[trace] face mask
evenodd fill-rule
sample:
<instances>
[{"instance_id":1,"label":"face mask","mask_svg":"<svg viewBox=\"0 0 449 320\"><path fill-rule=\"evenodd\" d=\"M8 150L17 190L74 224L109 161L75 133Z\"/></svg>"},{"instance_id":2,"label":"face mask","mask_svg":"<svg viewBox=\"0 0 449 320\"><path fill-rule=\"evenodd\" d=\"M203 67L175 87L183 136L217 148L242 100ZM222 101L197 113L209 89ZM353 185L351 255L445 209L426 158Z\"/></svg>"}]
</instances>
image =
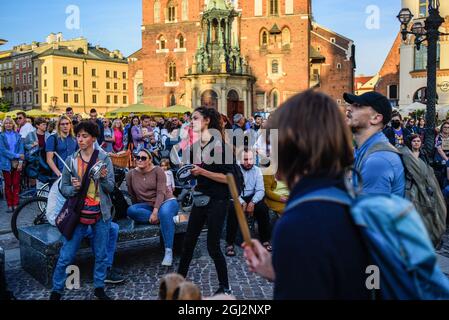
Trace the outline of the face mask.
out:
<instances>
[{"instance_id":1,"label":"face mask","mask_svg":"<svg viewBox=\"0 0 449 320\"><path fill-rule=\"evenodd\" d=\"M395 120L391 122L393 128L398 129L400 126L400 122L399 120Z\"/></svg>"}]
</instances>

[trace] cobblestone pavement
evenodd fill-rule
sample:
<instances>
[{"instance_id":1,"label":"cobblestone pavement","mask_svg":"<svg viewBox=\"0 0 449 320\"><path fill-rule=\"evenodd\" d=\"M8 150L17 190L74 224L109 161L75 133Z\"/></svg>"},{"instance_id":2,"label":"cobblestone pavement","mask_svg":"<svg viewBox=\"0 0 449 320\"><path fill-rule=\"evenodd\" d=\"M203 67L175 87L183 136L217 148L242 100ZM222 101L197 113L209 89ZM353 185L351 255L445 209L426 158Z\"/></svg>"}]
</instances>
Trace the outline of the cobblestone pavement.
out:
<instances>
[{"instance_id":1,"label":"cobblestone pavement","mask_svg":"<svg viewBox=\"0 0 449 320\"><path fill-rule=\"evenodd\" d=\"M121 268L126 279L124 285L106 285L107 292L113 299L130 300L152 300L157 299L159 282L162 276L170 272L176 271L180 256L175 252L174 267L164 267L160 265L163 255L158 238L144 244L144 246L131 243L121 245L116 255L114 266ZM39 283L26 272L21 269L19 243L10 232L10 220L11 214L6 213L6 206L4 201L0 201L0 246L4 248L6 253L6 277L9 288L18 299L30 300L39 299L48 299L50 291ZM228 270L231 288L234 294L239 300L272 299L273 285L265 280L249 272L242 256L242 250L236 247L237 257L227 258ZM198 249L191 264L188 280L192 281L200 287L204 296L211 296L218 286L217 278L213 261L209 258L206 247L206 236L203 232L198 243ZM78 300L85 300L94 299L92 285L92 272L93 262L91 257L87 259L77 259L76 264L80 267L81 275L81 288L78 290L66 291L63 299ZM440 264L444 272L449 276L449 231L444 235L442 247L438 251Z\"/></svg>"},{"instance_id":2,"label":"cobblestone pavement","mask_svg":"<svg viewBox=\"0 0 449 320\"><path fill-rule=\"evenodd\" d=\"M127 280L123 285L107 285L106 290L113 299L130 300L152 300L157 299L159 281L163 275L176 270L180 257L176 254L173 267L163 267L159 264L164 256L156 239L144 247L134 249L130 248L122 249L116 254L115 266L121 268ZM230 283L233 293L239 300L272 299L272 284L248 271L242 257L242 251L238 248L238 256L231 258L227 258ZM198 285L201 289L203 296L211 296L218 286L214 264L207 254L205 233L200 238L197 258L193 259L189 273L188 279ZM10 264L6 274L7 281L9 288L18 299L48 299L50 291L41 285L28 274L20 268L20 264L17 260L15 264ZM75 263L80 267L81 277L81 289L72 291L66 290L64 299L77 300L94 299L92 285L92 258Z\"/></svg>"}]
</instances>

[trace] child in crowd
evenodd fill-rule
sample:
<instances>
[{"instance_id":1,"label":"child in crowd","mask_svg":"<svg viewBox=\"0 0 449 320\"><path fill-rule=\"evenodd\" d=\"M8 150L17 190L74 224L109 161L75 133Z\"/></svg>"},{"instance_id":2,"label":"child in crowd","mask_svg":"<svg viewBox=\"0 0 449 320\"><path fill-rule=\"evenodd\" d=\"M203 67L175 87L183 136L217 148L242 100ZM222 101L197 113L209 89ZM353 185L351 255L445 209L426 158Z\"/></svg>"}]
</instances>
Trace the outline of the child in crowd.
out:
<instances>
[{"instance_id":1,"label":"child in crowd","mask_svg":"<svg viewBox=\"0 0 449 320\"><path fill-rule=\"evenodd\" d=\"M169 191L174 192L175 188L175 185L173 173L170 169L171 169L169 159L163 159L160 164L161 167L164 171L166 175L167 179L167 187L171 190Z\"/></svg>"}]
</instances>

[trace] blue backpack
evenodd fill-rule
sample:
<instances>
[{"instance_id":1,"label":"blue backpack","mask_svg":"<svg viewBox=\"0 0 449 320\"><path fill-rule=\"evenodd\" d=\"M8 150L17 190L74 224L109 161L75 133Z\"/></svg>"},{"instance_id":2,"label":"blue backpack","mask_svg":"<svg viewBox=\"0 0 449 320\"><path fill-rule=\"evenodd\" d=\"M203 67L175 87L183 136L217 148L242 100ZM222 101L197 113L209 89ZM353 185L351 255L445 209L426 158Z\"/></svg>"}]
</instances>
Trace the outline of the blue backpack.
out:
<instances>
[{"instance_id":1,"label":"blue backpack","mask_svg":"<svg viewBox=\"0 0 449 320\"><path fill-rule=\"evenodd\" d=\"M319 201L327 201L349 206L352 220L360 231L364 242L369 251L373 263L379 268L380 276L380 291L382 299L390 300L394 299L405 300L426 300L449 299L449 280L442 272L438 265L434 248L420 216L411 202L395 195L363 195L354 199L346 192L335 187L315 191L292 201L285 210L286 211L304 202Z\"/></svg>"}]
</instances>

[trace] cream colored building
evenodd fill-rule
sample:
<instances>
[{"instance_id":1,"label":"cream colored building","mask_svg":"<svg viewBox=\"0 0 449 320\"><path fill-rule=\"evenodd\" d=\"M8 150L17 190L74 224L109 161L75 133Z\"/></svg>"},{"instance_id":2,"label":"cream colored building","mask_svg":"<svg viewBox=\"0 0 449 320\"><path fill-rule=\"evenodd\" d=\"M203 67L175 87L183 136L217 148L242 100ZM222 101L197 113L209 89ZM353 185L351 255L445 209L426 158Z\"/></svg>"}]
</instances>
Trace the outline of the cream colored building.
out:
<instances>
[{"instance_id":1,"label":"cream colored building","mask_svg":"<svg viewBox=\"0 0 449 320\"><path fill-rule=\"evenodd\" d=\"M36 55L33 60L34 96L34 108L40 108L44 110L59 111L64 111L67 106L71 106L76 113L89 113L91 108L95 108L100 114L111 110L128 105L128 62L118 50L112 52L104 48L90 46L85 39L81 38L69 44L55 42L46 50Z\"/></svg>"},{"instance_id":2,"label":"cream colored building","mask_svg":"<svg viewBox=\"0 0 449 320\"><path fill-rule=\"evenodd\" d=\"M415 45L413 36L409 36L407 40L401 44L400 53L400 99L399 103L401 110L415 102L420 102L425 96L425 91L427 84L427 50L425 42L421 47L421 50L417 50ZM440 38L439 49L439 64L437 74L437 85L438 105L441 107L449 105L449 36L444 36ZM414 16L412 24L416 21L424 21L428 13L428 1L424 0L402 0L402 8L409 8ZM449 0L440 1L440 15L445 18L445 22L439 31L449 33Z\"/></svg>"}]
</instances>

